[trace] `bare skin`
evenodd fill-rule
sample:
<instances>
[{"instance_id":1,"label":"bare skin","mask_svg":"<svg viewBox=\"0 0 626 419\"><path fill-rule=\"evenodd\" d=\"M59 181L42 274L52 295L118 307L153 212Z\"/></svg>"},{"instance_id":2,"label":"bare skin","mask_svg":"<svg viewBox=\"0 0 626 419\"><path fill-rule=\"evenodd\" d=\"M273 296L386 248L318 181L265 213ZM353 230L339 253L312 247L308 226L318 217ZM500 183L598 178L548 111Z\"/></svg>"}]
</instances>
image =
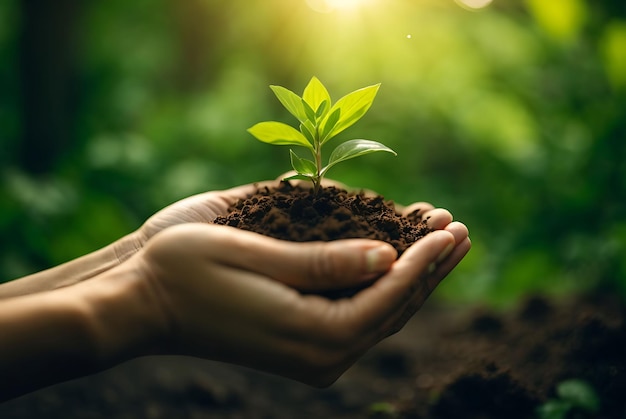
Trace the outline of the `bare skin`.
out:
<instances>
[{"instance_id":1,"label":"bare skin","mask_svg":"<svg viewBox=\"0 0 626 419\"><path fill-rule=\"evenodd\" d=\"M254 191L253 184L237 188L190 197L164 209L149 219L140 229L105 248L68 263L0 286L0 330L4 331L0 347L0 401L55 383L95 372L133 358L151 354L182 354L247 366L317 386L329 386L367 350L386 337L400 330L419 308L442 279L457 265L471 247L466 226L453 220L449 212L421 202L405 208L408 213L418 205L434 232L417 242L397 260L394 248L383 242L355 239L324 243L291 243L228 227L205 223L224 213L232 201ZM297 290L324 290L334 287L344 288L373 280L377 281L353 297L334 301Z\"/></svg>"}]
</instances>

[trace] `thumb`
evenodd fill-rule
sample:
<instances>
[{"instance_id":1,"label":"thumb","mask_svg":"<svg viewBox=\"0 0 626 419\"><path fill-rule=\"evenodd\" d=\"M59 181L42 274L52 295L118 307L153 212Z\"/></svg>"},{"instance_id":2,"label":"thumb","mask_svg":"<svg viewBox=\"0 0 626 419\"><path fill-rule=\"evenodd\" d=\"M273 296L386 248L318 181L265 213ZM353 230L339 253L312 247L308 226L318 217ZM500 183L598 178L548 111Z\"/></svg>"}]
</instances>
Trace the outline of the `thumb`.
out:
<instances>
[{"instance_id":1,"label":"thumb","mask_svg":"<svg viewBox=\"0 0 626 419\"><path fill-rule=\"evenodd\" d=\"M389 243L365 239L349 239L326 242L293 242L275 239L258 234L229 227L221 227L223 240L215 241L211 254L218 260L230 266L258 273L302 291L315 291L347 288L365 284L388 271L397 257L397 252Z\"/></svg>"},{"instance_id":2,"label":"thumb","mask_svg":"<svg viewBox=\"0 0 626 419\"><path fill-rule=\"evenodd\" d=\"M353 306L360 320L363 330L380 328L381 336L386 336L399 330L421 306L444 276L439 274L435 269L437 263L444 259L454 246L454 236L448 231L435 231L413 244L393 265L389 272L371 286L363 291L353 299Z\"/></svg>"},{"instance_id":3,"label":"thumb","mask_svg":"<svg viewBox=\"0 0 626 419\"><path fill-rule=\"evenodd\" d=\"M278 279L285 283L303 291L311 291L330 290L356 287L366 284L388 271L397 257L397 251L389 244L384 242L362 239L347 239L330 242L323 242L301 243L291 250L292 258L292 263L289 270L284 271L286 276L279 275Z\"/></svg>"}]
</instances>

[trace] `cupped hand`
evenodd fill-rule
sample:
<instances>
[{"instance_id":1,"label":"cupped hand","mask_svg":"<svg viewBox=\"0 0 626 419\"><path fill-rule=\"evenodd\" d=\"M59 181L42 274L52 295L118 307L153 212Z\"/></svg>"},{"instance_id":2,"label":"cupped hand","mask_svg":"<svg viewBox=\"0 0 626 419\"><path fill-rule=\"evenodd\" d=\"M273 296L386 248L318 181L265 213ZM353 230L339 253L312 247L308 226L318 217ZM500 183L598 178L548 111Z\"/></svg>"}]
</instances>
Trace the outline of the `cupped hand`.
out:
<instances>
[{"instance_id":1,"label":"cupped hand","mask_svg":"<svg viewBox=\"0 0 626 419\"><path fill-rule=\"evenodd\" d=\"M189 223L210 223L219 216L226 215L230 206L240 199L245 199L256 192L259 187L274 185L277 181L265 181L256 183L247 184L223 190L205 192L182 199L158 211L145 221L139 229L114 243L115 254L120 263L127 260L142 248L156 234L169 227Z\"/></svg>"},{"instance_id":2,"label":"cupped hand","mask_svg":"<svg viewBox=\"0 0 626 419\"><path fill-rule=\"evenodd\" d=\"M191 196L176 202L162 209L150 217L138 230L115 243L115 253L120 261L125 261L143 247L151 237L163 230L172 226L189 223L209 223L219 216L227 215L229 207L240 199L245 199L253 194L261 187L276 185L278 181L294 173L289 172L279 176L276 180L247 184L223 190L207 192ZM432 229L441 229L452 221L452 217L448 211L441 209L434 210L432 205L421 201L403 209L404 215L417 211L422 218L427 220ZM321 182L325 186L334 186L347 189L345 185L339 182L326 178ZM303 181L291 181L295 183L303 183Z\"/></svg>"},{"instance_id":3,"label":"cupped hand","mask_svg":"<svg viewBox=\"0 0 626 419\"><path fill-rule=\"evenodd\" d=\"M397 261L395 250L388 244L375 241L355 239L326 242L295 243L278 240L229 227L204 224L188 224L169 228L153 237L138 257L130 260L157 296L150 319L164 319L158 330L165 330L155 341L151 351L189 355L248 366L317 386L330 385L366 351L382 339L399 330L420 307L440 281L453 269L471 247L464 224L446 221L446 211L440 219L441 229L416 242ZM379 277L373 284L352 297L333 301L316 295L302 294L298 290L325 289L336 286L347 287L371 281L373 276Z\"/></svg>"},{"instance_id":4,"label":"cupped hand","mask_svg":"<svg viewBox=\"0 0 626 419\"><path fill-rule=\"evenodd\" d=\"M219 216L226 215L230 206L240 199L245 199L256 192L258 188L277 183L274 181L266 181L262 182L242 185L225 190L211 191L191 196L174 203L164 208L153 215L140 227L139 232L144 243L157 233L171 226L188 223L209 223Z\"/></svg>"}]
</instances>

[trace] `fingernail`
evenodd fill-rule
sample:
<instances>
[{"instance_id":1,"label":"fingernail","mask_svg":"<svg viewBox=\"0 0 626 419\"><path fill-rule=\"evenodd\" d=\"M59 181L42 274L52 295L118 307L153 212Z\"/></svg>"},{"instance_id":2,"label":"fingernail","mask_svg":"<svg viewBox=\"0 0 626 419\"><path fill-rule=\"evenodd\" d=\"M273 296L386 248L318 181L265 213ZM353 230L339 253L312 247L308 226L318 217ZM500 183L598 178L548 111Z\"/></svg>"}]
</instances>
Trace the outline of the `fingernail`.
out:
<instances>
[{"instance_id":1,"label":"fingernail","mask_svg":"<svg viewBox=\"0 0 626 419\"><path fill-rule=\"evenodd\" d=\"M379 246L371 249L366 252L366 257L367 273L379 273L384 272L388 270L390 266L396 258L396 254L392 247L386 246Z\"/></svg>"}]
</instances>

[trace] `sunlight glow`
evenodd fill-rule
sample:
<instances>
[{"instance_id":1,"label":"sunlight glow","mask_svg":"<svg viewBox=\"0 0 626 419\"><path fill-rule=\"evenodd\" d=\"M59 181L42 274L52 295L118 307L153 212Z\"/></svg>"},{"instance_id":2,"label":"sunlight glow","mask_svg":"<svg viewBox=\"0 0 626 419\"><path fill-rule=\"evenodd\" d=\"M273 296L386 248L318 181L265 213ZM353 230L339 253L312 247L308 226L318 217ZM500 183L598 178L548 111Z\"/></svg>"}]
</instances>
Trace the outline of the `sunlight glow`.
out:
<instances>
[{"instance_id":1,"label":"sunlight glow","mask_svg":"<svg viewBox=\"0 0 626 419\"><path fill-rule=\"evenodd\" d=\"M366 4L371 2L371 0L305 0L309 7L315 11L322 13L329 13L335 11L345 11L354 10Z\"/></svg>"},{"instance_id":2,"label":"sunlight glow","mask_svg":"<svg viewBox=\"0 0 626 419\"><path fill-rule=\"evenodd\" d=\"M462 6L471 9L478 9L483 8L487 6L492 3L492 0L455 0Z\"/></svg>"}]
</instances>

